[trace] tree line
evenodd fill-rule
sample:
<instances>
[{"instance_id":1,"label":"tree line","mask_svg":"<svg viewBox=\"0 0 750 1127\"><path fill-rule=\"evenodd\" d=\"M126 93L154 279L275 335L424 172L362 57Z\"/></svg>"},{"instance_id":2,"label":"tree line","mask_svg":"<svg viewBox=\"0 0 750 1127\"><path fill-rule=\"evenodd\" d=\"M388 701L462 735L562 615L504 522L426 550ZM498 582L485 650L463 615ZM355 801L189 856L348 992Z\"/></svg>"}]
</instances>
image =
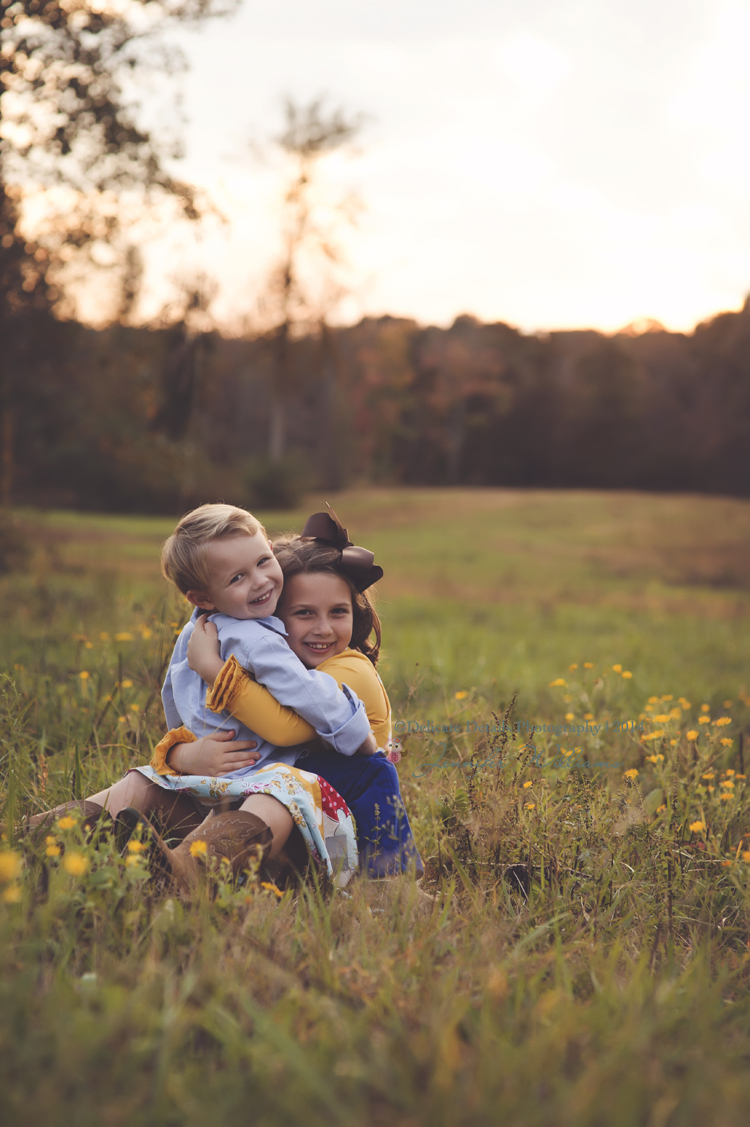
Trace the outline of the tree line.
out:
<instances>
[{"instance_id":1,"label":"tree line","mask_svg":"<svg viewBox=\"0 0 750 1127\"><path fill-rule=\"evenodd\" d=\"M504 323L484 324L469 316L459 316L450 328L422 327L407 318L367 318L348 328L321 327L287 341L285 394L285 448L271 462L268 452L278 393L274 334L241 340L190 331L185 319L165 330L114 325L100 331L38 311L26 362L15 374L13 449L4 448L5 473L11 501L125 511L169 511L221 496L258 505L292 505L307 488L370 484L623 488L750 495L750 299L739 313L723 313L686 334L668 332L655 325L610 336L592 330L526 334ZM15 341L12 355L24 358L23 341Z\"/></svg>"}]
</instances>

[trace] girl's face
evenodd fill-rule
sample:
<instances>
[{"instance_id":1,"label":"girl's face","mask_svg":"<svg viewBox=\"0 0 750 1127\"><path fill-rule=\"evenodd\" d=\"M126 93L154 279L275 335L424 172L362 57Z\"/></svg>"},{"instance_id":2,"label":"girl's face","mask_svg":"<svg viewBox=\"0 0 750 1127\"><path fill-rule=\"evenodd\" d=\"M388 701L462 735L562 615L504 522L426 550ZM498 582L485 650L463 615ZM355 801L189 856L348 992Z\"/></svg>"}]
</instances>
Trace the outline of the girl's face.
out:
<instances>
[{"instance_id":1,"label":"girl's face","mask_svg":"<svg viewBox=\"0 0 750 1127\"><path fill-rule=\"evenodd\" d=\"M308 668L314 668L326 659L342 652L349 646L353 630L352 592L344 579L331 573L297 574L286 580L277 611L287 630L289 646Z\"/></svg>"}]
</instances>

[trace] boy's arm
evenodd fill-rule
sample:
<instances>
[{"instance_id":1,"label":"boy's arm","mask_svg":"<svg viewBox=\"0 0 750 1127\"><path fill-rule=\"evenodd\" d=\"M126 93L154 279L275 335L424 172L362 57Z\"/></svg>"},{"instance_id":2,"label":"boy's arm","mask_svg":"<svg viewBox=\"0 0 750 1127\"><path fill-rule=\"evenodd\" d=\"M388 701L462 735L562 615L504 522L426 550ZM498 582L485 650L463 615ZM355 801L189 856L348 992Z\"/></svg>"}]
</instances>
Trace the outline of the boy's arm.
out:
<instances>
[{"instance_id":1,"label":"boy's arm","mask_svg":"<svg viewBox=\"0 0 750 1127\"><path fill-rule=\"evenodd\" d=\"M281 635L266 629L247 649L247 664L253 671L258 681L266 687L279 704L292 708L311 724L317 733L339 753L351 756L365 743L370 734L370 725L364 706L345 684L340 688L334 678L325 673L307 669L291 650Z\"/></svg>"},{"instance_id":2,"label":"boy's arm","mask_svg":"<svg viewBox=\"0 0 750 1127\"><path fill-rule=\"evenodd\" d=\"M221 669L212 687L207 691L206 706L214 712L226 711L268 742L281 747L291 746L316 738L315 729L291 709L281 705L265 687L255 682L242 668L232 655Z\"/></svg>"}]
</instances>

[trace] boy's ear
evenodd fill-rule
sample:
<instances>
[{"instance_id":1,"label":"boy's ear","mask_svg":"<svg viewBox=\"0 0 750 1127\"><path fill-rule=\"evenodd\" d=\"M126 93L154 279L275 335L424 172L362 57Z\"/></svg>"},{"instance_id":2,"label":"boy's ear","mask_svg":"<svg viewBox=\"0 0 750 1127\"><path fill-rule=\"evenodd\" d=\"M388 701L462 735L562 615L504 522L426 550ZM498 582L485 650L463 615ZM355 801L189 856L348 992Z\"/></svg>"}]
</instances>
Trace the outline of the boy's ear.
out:
<instances>
[{"instance_id":1,"label":"boy's ear","mask_svg":"<svg viewBox=\"0 0 750 1127\"><path fill-rule=\"evenodd\" d=\"M185 596L192 605L210 612L216 609L214 604L211 601L207 593L202 591L190 590L185 593Z\"/></svg>"}]
</instances>

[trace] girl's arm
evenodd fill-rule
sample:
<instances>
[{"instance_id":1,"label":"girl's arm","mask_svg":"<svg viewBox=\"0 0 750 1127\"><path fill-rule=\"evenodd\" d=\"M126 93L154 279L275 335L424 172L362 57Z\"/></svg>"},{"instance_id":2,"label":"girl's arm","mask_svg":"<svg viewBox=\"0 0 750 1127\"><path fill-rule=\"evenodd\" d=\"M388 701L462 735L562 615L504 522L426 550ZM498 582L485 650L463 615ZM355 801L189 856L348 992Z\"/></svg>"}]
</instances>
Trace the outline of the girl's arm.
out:
<instances>
[{"instance_id":1,"label":"girl's arm","mask_svg":"<svg viewBox=\"0 0 750 1127\"><path fill-rule=\"evenodd\" d=\"M215 626L205 616L198 619L188 645L187 655L190 668L199 673L208 686L206 704L214 712L228 711L237 719L268 742L278 747L288 747L317 738L315 730L293 710L283 706L264 688L252 680L232 655L225 664L219 655L218 633ZM235 682L252 687L244 695L236 692ZM226 703L225 698L238 703L238 709Z\"/></svg>"},{"instance_id":2,"label":"girl's arm","mask_svg":"<svg viewBox=\"0 0 750 1127\"><path fill-rule=\"evenodd\" d=\"M284 714L284 724L288 723L286 716L296 714L278 704L269 691L248 676L233 656L222 667L213 685L207 693L206 702L209 709L216 712L226 711L248 727L262 735L256 719L260 714L272 725L276 712ZM370 722L382 720L381 714L387 707L387 698L371 663L365 658L366 665L348 660L345 655L338 655L322 663L321 667L341 685L346 681L365 704ZM293 742L304 742L316 733L302 718L297 718L300 732L305 727L308 733ZM372 736L359 750L359 754L373 754L377 749L377 740ZM271 742L279 742L270 736L264 736Z\"/></svg>"},{"instance_id":3,"label":"girl's arm","mask_svg":"<svg viewBox=\"0 0 750 1127\"><path fill-rule=\"evenodd\" d=\"M181 774L221 776L254 764L260 757L260 753L253 750L257 745L255 741L235 741L233 731L215 733L212 737L197 738L184 726L169 731L155 747L150 765L159 775L177 775Z\"/></svg>"}]
</instances>

